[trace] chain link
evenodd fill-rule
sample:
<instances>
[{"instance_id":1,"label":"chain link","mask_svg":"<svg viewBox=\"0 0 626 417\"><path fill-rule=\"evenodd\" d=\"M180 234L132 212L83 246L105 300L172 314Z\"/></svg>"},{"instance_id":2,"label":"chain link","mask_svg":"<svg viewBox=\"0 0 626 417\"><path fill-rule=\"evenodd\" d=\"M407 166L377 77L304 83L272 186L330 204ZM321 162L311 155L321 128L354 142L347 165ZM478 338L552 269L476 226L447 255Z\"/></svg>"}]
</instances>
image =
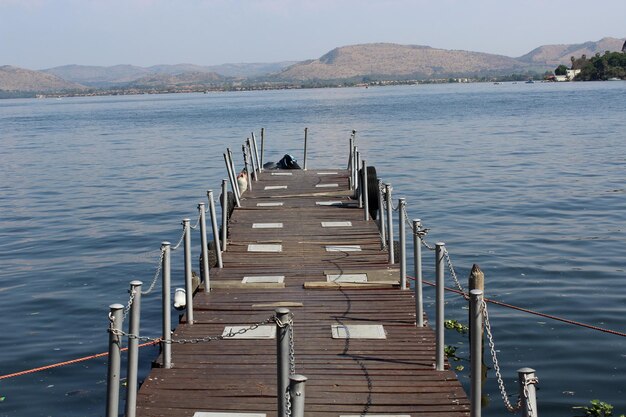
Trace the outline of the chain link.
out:
<instances>
[{"instance_id":1,"label":"chain link","mask_svg":"<svg viewBox=\"0 0 626 417\"><path fill-rule=\"evenodd\" d=\"M142 291L141 294L143 295L147 295L151 293L156 285L157 282L162 268L162 265L165 252L162 247L157 267L152 281L149 287L146 291Z\"/></svg>"},{"instance_id":2,"label":"chain link","mask_svg":"<svg viewBox=\"0 0 626 417\"><path fill-rule=\"evenodd\" d=\"M115 335L127 337L130 339L136 339L143 342L163 342L171 344L193 344L217 341L228 339L245 333L249 331L254 330L261 326L266 325L272 322L278 323L276 316L273 315L262 321L236 331L232 331L232 329L225 335L211 336L207 336L199 338L189 339L178 339L166 341L159 337L142 336L128 333L122 330L116 330L112 328L113 319L110 313L109 317L111 324L109 331Z\"/></svg>"},{"instance_id":3,"label":"chain link","mask_svg":"<svg viewBox=\"0 0 626 417\"><path fill-rule=\"evenodd\" d=\"M190 226L190 229L195 230L196 230L200 222L201 216L199 215L197 219L196 224L194 226Z\"/></svg>"},{"instance_id":4,"label":"chain link","mask_svg":"<svg viewBox=\"0 0 626 417\"><path fill-rule=\"evenodd\" d=\"M497 379L497 381L504 404L508 411L512 413L515 413L521 409L521 398L519 398L515 406L510 403L506 389L501 375L500 368L496 354L495 346L486 303L484 299L482 301L481 308L483 312L485 329L488 339L493 364ZM524 394L527 398L527 389Z\"/></svg>"},{"instance_id":5,"label":"chain link","mask_svg":"<svg viewBox=\"0 0 626 417\"><path fill-rule=\"evenodd\" d=\"M185 232L184 228L181 236L177 244L173 247L171 247L171 251L174 251L178 249L181 245L185 237L186 230Z\"/></svg>"},{"instance_id":6,"label":"chain link","mask_svg":"<svg viewBox=\"0 0 626 417\"><path fill-rule=\"evenodd\" d=\"M127 305L124 309L123 316L123 320L125 320L130 310L135 298L136 292L135 288L133 288L129 290L130 295L129 298Z\"/></svg>"},{"instance_id":7,"label":"chain link","mask_svg":"<svg viewBox=\"0 0 626 417\"><path fill-rule=\"evenodd\" d=\"M468 301L469 297L467 293L464 289L459 280L457 276L454 268L448 251L446 247L443 247L443 251L446 262L451 275L458 290L462 293L464 298Z\"/></svg>"}]
</instances>

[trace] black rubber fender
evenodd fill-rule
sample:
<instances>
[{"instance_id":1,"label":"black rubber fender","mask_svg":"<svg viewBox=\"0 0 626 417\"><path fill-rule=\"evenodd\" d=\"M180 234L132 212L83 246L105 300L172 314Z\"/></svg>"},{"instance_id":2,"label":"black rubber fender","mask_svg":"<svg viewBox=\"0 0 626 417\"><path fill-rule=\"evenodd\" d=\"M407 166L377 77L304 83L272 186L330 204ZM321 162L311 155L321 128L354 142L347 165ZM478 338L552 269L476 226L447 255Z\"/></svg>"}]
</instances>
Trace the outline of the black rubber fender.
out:
<instances>
[{"instance_id":1,"label":"black rubber fender","mask_svg":"<svg viewBox=\"0 0 626 417\"><path fill-rule=\"evenodd\" d=\"M378 179L376 170L374 166L367 166L367 180L368 202L369 212L372 219L376 221L379 209L378 192Z\"/></svg>"},{"instance_id":2,"label":"black rubber fender","mask_svg":"<svg viewBox=\"0 0 626 417\"><path fill-rule=\"evenodd\" d=\"M230 219L236 204L236 202L234 194L232 191L228 191L227 194L228 211L227 214L227 221L231 220ZM223 201L222 194L220 194L219 199L220 205L223 211Z\"/></svg>"}]
</instances>

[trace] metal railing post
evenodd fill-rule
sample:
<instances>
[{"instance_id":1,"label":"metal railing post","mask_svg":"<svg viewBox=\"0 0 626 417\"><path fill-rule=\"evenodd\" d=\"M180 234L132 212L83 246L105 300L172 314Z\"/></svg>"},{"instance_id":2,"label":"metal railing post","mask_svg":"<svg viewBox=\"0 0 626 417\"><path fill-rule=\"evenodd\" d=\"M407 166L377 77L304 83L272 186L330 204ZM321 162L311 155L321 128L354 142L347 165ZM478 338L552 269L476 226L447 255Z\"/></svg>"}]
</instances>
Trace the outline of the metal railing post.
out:
<instances>
[{"instance_id":1,"label":"metal railing post","mask_svg":"<svg viewBox=\"0 0 626 417\"><path fill-rule=\"evenodd\" d=\"M127 378L127 390L125 412L125 417L135 417L136 413L136 405L138 381L138 338L129 338L128 343ZM130 291L132 302L130 309L129 320L128 333L134 335L139 335L140 327L140 314L141 292L142 281L135 280L130 282Z\"/></svg>"},{"instance_id":2,"label":"metal railing post","mask_svg":"<svg viewBox=\"0 0 626 417\"><path fill-rule=\"evenodd\" d=\"M242 144L242 149L244 161L244 166L247 177L247 187L248 191L252 191L252 178L249 167L248 155L246 151L246 146Z\"/></svg>"},{"instance_id":3,"label":"metal railing post","mask_svg":"<svg viewBox=\"0 0 626 417\"><path fill-rule=\"evenodd\" d=\"M265 132L264 128L261 128L261 148L260 163L261 167L263 167L264 155L264 146Z\"/></svg>"},{"instance_id":4,"label":"metal railing post","mask_svg":"<svg viewBox=\"0 0 626 417\"><path fill-rule=\"evenodd\" d=\"M240 203L238 186L236 176L232 170L232 166L230 163L229 157L227 153L224 153L224 158L227 169L228 176L231 183L231 187L233 190L233 192L235 199L237 207L239 207L242 205Z\"/></svg>"},{"instance_id":5,"label":"metal railing post","mask_svg":"<svg viewBox=\"0 0 626 417\"><path fill-rule=\"evenodd\" d=\"M249 138L248 139L247 137L245 147L246 145L246 154L249 155L250 164L252 169L250 180L258 181L256 165L256 163L252 148L251 142Z\"/></svg>"},{"instance_id":6,"label":"metal railing post","mask_svg":"<svg viewBox=\"0 0 626 417\"><path fill-rule=\"evenodd\" d=\"M349 139L349 156L348 161L347 168L350 172L350 189L352 190L354 187L352 176L353 162L353 136L351 135Z\"/></svg>"},{"instance_id":7,"label":"metal railing post","mask_svg":"<svg viewBox=\"0 0 626 417\"><path fill-rule=\"evenodd\" d=\"M470 290L470 357L471 362L470 379L470 417L481 417L482 376L482 338L483 316L482 305L483 295L483 291L479 290Z\"/></svg>"},{"instance_id":8,"label":"metal railing post","mask_svg":"<svg viewBox=\"0 0 626 417\"><path fill-rule=\"evenodd\" d=\"M392 189L391 185L387 183L385 186L386 201L387 221L387 229L388 235L387 239L389 256L389 263L394 265L395 261L394 249L393 218L392 195Z\"/></svg>"},{"instance_id":9,"label":"metal railing post","mask_svg":"<svg viewBox=\"0 0 626 417\"><path fill-rule=\"evenodd\" d=\"M400 198L398 201L398 208L399 218L398 222L399 240L400 264L400 282L401 290L406 290L406 232L405 226L406 218L406 213L405 209L406 203L405 198Z\"/></svg>"},{"instance_id":10,"label":"metal railing post","mask_svg":"<svg viewBox=\"0 0 626 417\"><path fill-rule=\"evenodd\" d=\"M237 173L234 162L233 155L233 154L230 148L227 148L227 150L229 161L231 168L231 172L233 173L233 177L234 183L232 188L233 188L234 192L235 190L237 207L241 207L240 201L242 193L238 186L237 179Z\"/></svg>"},{"instance_id":11,"label":"metal railing post","mask_svg":"<svg viewBox=\"0 0 626 417\"><path fill-rule=\"evenodd\" d=\"M444 257L445 243L438 242L435 249L436 257L436 371L444 371L444 261L445 263Z\"/></svg>"},{"instance_id":12,"label":"metal railing post","mask_svg":"<svg viewBox=\"0 0 626 417\"><path fill-rule=\"evenodd\" d=\"M193 289L192 278L191 255L191 236L190 219L187 218L182 221L184 232L184 267L185 281L186 303L187 323L191 325L193 324Z\"/></svg>"},{"instance_id":13,"label":"metal railing post","mask_svg":"<svg viewBox=\"0 0 626 417\"><path fill-rule=\"evenodd\" d=\"M222 248L221 246L222 251L226 251L227 247L228 225L228 213L230 209L228 203L228 195L227 180L223 178L222 183L222 229L221 242Z\"/></svg>"},{"instance_id":14,"label":"metal railing post","mask_svg":"<svg viewBox=\"0 0 626 417\"><path fill-rule=\"evenodd\" d=\"M517 370L518 374L519 387L520 391L520 396L522 403L521 408L523 417L538 417L538 410L536 398L536 389L535 385L538 381L534 369L526 367Z\"/></svg>"},{"instance_id":15,"label":"metal railing post","mask_svg":"<svg viewBox=\"0 0 626 417\"><path fill-rule=\"evenodd\" d=\"M286 395L289 384L290 365L289 361L290 349L290 326L289 319L290 311L288 308L280 307L275 310L277 321L276 326L277 356L277 403L278 417L287 417L286 408Z\"/></svg>"},{"instance_id":16,"label":"metal railing post","mask_svg":"<svg viewBox=\"0 0 626 417\"><path fill-rule=\"evenodd\" d=\"M303 155L304 153L303 160L303 169L306 170L307 170L307 149L308 131L308 127L304 129L304 150Z\"/></svg>"},{"instance_id":17,"label":"metal railing post","mask_svg":"<svg viewBox=\"0 0 626 417\"><path fill-rule=\"evenodd\" d=\"M359 208L363 208L363 189L361 169L361 158L360 153L357 149L355 152L356 156L356 163L355 170L357 189L357 193Z\"/></svg>"},{"instance_id":18,"label":"metal railing post","mask_svg":"<svg viewBox=\"0 0 626 417\"><path fill-rule=\"evenodd\" d=\"M206 215L205 204L202 202L198 204L198 209L200 213L200 230L201 244L202 264L203 272L202 277L204 284L205 292L210 292L210 273L208 259L208 245L206 231Z\"/></svg>"},{"instance_id":19,"label":"metal railing post","mask_svg":"<svg viewBox=\"0 0 626 417\"><path fill-rule=\"evenodd\" d=\"M256 139L254 132L251 132L251 144L253 148L253 152L255 159L257 167L257 171L259 174L262 170L262 166L260 161L259 156Z\"/></svg>"},{"instance_id":20,"label":"metal railing post","mask_svg":"<svg viewBox=\"0 0 626 417\"><path fill-rule=\"evenodd\" d=\"M385 221L386 219L385 214L385 210L383 194L382 187L383 189L383 184L381 179L378 179L378 201L379 211L378 224L380 232L381 240L381 248L384 248L386 245L386 225Z\"/></svg>"},{"instance_id":21,"label":"metal railing post","mask_svg":"<svg viewBox=\"0 0 626 417\"><path fill-rule=\"evenodd\" d=\"M423 314L424 316L423 307L423 284L421 250L421 243L422 245L421 237L418 233L421 227L421 219L413 219L413 235L414 257L414 274L415 278L414 287L416 306L416 327L423 327L424 325Z\"/></svg>"},{"instance_id":22,"label":"metal railing post","mask_svg":"<svg viewBox=\"0 0 626 417\"><path fill-rule=\"evenodd\" d=\"M111 320L111 327L109 331L109 357L108 364L107 393L106 417L117 417L119 412L119 397L120 379L121 357L121 336L112 331L122 331L123 312L124 306L121 304L112 304L110 307L109 316Z\"/></svg>"},{"instance_id":23,"label":"metal railing post","mask_svg":"<svg viewBox=\"0 0 626 417\"><path fill-rule=\"evenodd\" d=\"M291 405L291 417L304 417L305 397L305 387L307 379L304 375L294 374L289 377L289 390Z\"/></svg>"},{"instance_id":24,"label":"metal railing post","mask_svg":"<svg viewBox=\"0 0 626 417\"><path fill-rule=\"evenodd\" d=\"M366 160L362 160L362 169L363 201L364 205L365 211L364 209L365 214L364 217L365 221L369 221L370 217L369 211L368 192L367 166Z\"/></svg>"},{"instance_id":25,"label":"metal railing post","mask_svg":"<svg viewBox=\"0 0 626 417\"><path fill-rule=\"evenodd\" d=\"M162 339L161 343L162 347L163 363L163 368L168 369L172 368L171 357L171 281L170 269L171 243L166 241L162 242L161 249L163 251L162 270Z\"/></svg>"},{"instance_id":26,"label":"metal railing post","mask_svg":"<svg viewBox=\"0 0 626 417\"><path fill-rule=\"evenodd\" d=\"M209 201L209 205L214 241L215 251L217 259L218 264L218 268L223 268L222 256L221 249L220 241L215 208L215 204L213 198L213 191L208 189L207 193L207 197Z\"/></svg>"}]
</instances>

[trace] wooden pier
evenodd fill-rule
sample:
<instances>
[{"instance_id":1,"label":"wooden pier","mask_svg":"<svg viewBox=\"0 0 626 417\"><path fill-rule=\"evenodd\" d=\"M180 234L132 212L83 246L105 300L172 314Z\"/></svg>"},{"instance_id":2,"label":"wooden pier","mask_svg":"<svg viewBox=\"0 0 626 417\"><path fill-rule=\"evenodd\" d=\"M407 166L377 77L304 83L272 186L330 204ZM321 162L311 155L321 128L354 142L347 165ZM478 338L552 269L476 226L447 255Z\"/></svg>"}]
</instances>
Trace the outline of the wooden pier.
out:
<instances>
[{"instance_id":1,"label":"wooden pier","mask_svg":"<svg viewBox=\"0 0 626 417\"><path fill-rule=\"evenodd\" d=\"M376 221L364 221L364 212L352 198L346 170L309 170L263 171L258 182L252 182L253 190L244 193L240 208L235 209L230 220L228 246L223 255L223 269L212 268L210 274L211 292L199 291L194 298L194 324L189 324L183 319L174 332L173 339L191 339L222 334L226 326L248 326L268 319L277 307L288 307L293 315L296 373L307 376L305 416L315 417L380 415L407 416L469 416L469 400L453 371L435 371L435 334L430 327L417 328L415 324L415 301L412 291L399 289L399 269L388 263L388 253L382 249ZM172 369L154 368L140 388L137 403L137 416L202 416L202 412L252 413L275 417L277 405L276 339L232 339L204 343L172 345Z\"/></svg>"}]
</instances>

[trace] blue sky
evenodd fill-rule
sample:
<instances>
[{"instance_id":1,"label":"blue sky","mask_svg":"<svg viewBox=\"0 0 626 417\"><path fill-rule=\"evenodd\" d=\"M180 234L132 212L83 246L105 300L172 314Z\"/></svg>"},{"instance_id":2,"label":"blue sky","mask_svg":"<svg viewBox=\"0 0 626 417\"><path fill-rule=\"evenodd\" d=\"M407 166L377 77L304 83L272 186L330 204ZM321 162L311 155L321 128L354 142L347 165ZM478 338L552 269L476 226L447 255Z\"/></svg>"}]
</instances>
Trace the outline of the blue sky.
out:
<instances>
[{"instance_id":1,"label":"blue sky","mask_svg":"<svg viewBox=\"0 0 626 417\"><path fill-rule=\"evenodd\" d=\"M439 48L469 50L515 56L520 56L543 44L578 43L608 36L621 38L626 36L626 0L604 0L591 3L587 0L474 0L154 0L0 0L0 65L13 65L31 69L41 69L68 64L101 65L130 64L144 66L159 64L191 63L203 65L246 62L271 62L317 58L337 46L375 42L427 45Z\"/></svg>"}]
</instances>

